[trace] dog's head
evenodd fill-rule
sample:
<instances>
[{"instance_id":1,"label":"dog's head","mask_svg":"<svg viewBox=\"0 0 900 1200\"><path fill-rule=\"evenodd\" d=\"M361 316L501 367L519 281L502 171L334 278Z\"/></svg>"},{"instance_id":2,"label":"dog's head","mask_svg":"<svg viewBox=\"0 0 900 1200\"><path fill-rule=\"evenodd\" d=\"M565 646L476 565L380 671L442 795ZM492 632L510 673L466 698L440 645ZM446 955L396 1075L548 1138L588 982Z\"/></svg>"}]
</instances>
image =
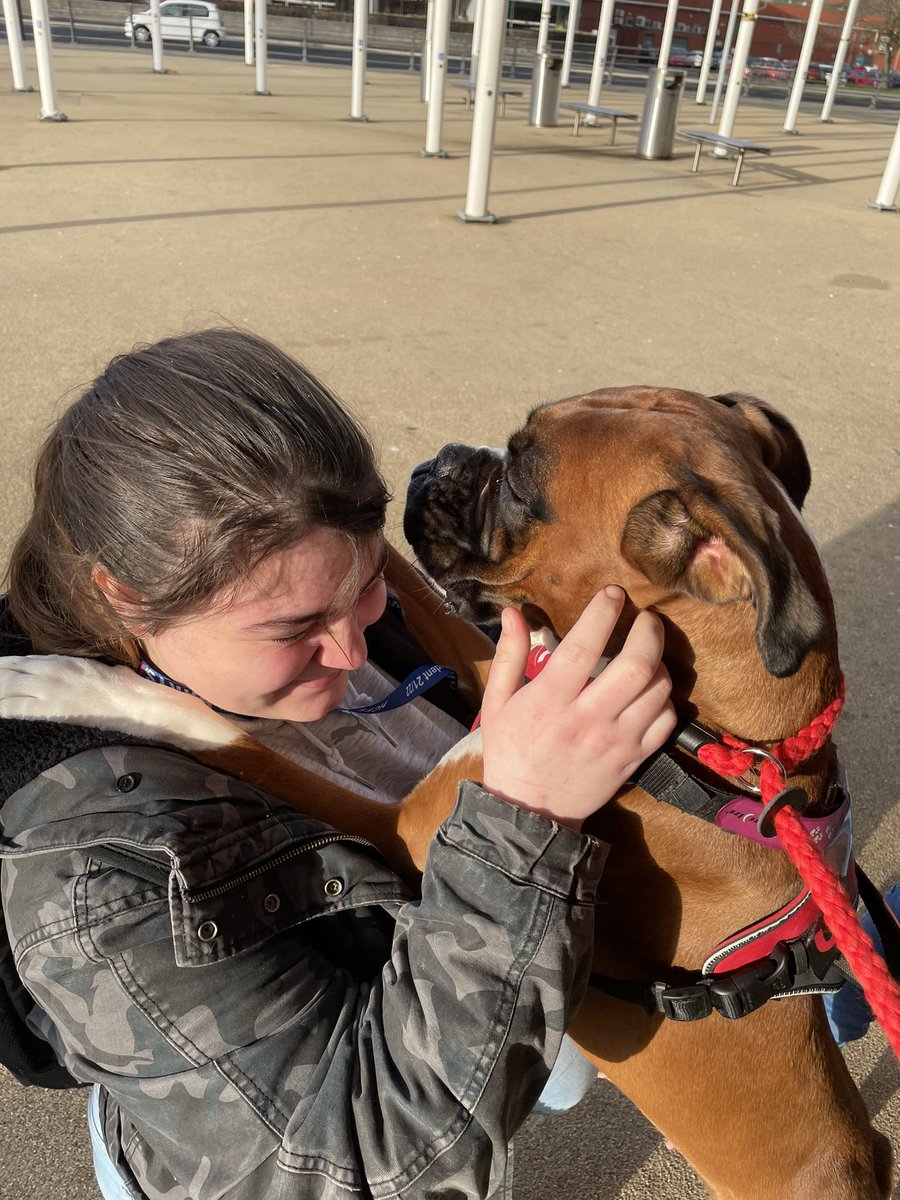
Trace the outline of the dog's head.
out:
<instances>
[{"instance_id":1,"label":"dog's head","mask_svg":"<svg viewBox=\"0 0 900 1200\"><path fill-rule=\"evenodd\" d=\"M754 398L735 394L710 398L683 391L636 387L603 390L535 409L504 451L451 444L412 474L404 530L419 559L461 614L482 624L495 621L505 604L517 605L535 627L545 624L563 636L588 600L604 584L619 583L637 608L654 607L683 630L700 620L715 622L722 606L742 606L752 618L756 644L767 672L778 677L792 674L825 630L827 594L817 554L798 514L811 481L808 460L797 433L785 418Z\"/></svg>"}]
</instances>

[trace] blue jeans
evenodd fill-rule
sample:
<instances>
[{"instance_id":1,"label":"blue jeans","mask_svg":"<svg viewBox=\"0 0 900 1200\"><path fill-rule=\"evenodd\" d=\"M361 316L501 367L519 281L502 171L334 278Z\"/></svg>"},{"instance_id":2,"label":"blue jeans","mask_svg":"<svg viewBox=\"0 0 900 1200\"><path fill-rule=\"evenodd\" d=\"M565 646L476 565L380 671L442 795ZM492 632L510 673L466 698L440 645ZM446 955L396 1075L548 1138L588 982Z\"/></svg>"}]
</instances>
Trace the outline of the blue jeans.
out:
<instances>
[{"instance_id":1,"label":"blue jeans","mask_svg":"<svg viewBox=\"0 0 900 1200\"><path fill-rule=\"evenodd\" d=\"M861 988L855 981L847 981L836 994L823 996L829 1026L839 1046L863 1037L873 1019L873 1014ZM887 891L885 899L892 912L900 915L900 883L896 883ZM868 914L864 913L861 919L861 925L869 933L878 951L882 949L881 941Z\"/></svg>"},{"instance_id":2,"label":"blue jeans","mask_svg":"<svg viewBox=\"0 0 900 1200\"><path fill-rule=\"evenodd\" d=\"M571 1039L565 1036L560 1051L550 1076L532 1112L539 1115L554 1115L570 1109L582 1100L598 1076L597 1068L586 1058Z\"/></svg>"},{"instance_id":3,"label":"blue jeans","mask_svg":"<svg viewBox=\"0 0 900 1200\"><path fill-rule=\"evenodd\" d=\"M133 1193L129 1190L119 1174L108 1152L100 1125L99 1104L99 1085L94 1085L89 1098L87 1114L91 1140L94 1170L100 1192L104 1200L134 1200Z\"/></svg>"}]
</instances>

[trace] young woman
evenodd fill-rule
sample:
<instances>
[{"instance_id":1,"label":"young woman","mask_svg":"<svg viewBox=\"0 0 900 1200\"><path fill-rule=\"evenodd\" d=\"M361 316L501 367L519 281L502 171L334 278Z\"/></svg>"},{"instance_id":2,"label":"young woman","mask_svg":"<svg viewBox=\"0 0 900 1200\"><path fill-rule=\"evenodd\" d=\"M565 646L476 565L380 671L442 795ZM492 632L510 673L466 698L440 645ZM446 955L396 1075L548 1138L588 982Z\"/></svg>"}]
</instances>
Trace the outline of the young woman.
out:
<instances>
[{"instance_id":1,"label":"young woman","mask_svg":"<svg viewBox=\"0 0 900 1200\"><path fill-rule=\"evenodd\" d=\"M150 727L140 738L36 719L8 721L2 770L2 895L16 966L34 1004L31 1021L73 1075L94 1085L89 1113L102 1195L163 1200L496 1196L505 1191L509 1140L539 1099L560 1056L543 1108L559 1108L558 1077L582 1079L587 1065L562 1037L587 979L603 847L580 828L674 726L659 623L647 613L637 618L621 654L595 681L589 676L621 611L622 595L613 587L597 595L558 652L554 690L541 678L519 689L529 639L520 615L508 610L483 704L484 779L462 784L454 811L434 839L419 894L413 895L369 847L172 748ZM309 373L271 345L238 331L210 331L160 342L116 359L58 422L37 462L33 513L12 554L1 654L48 653L129 666L160 688L190 690L314 773L360 795L396 801L466 732L467 706L446 689L380 713L368 712L407 672L409 641L389 597L383 527L387 494L369 443L339 402Z\"/></svg>"}]
</instances>

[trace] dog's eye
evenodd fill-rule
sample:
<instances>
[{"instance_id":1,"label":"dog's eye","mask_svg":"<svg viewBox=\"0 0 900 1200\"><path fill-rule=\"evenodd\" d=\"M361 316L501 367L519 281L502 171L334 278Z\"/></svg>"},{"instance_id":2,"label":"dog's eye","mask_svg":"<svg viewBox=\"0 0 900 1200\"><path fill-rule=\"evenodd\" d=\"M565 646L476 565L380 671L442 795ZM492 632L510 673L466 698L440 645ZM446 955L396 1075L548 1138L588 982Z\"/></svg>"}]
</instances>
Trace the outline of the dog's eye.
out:
<instances>
[{"instance_id":1,"label":"dog's eye","mask_svg":"<svg viewBox=\"0 0 900 1200\"><path fill-rule=\"evenodd\" d=\"M527 507L528 503L517 491L508 474L504 478L504 485L511 498L520 505Z\"/></svg>"}]
</instances>

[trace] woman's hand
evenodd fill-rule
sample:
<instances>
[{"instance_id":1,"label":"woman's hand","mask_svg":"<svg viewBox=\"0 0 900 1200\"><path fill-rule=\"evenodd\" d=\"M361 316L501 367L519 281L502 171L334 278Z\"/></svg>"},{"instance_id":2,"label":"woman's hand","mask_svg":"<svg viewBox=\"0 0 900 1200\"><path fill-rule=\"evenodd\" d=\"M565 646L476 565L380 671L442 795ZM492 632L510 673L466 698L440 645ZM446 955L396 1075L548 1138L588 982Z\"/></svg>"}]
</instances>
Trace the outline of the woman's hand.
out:
<instances>
[{"instance_id":1,"label":"woman's hand","mask_svg":"<svg viewBox=\"0 0 900 1200\"><path fill-rule=\"evenodd\" d=\"M619 587L608 587L592 599L539 676L525 687L521 686L531 640L523 616L516 609L504 609L501 635L483 700L481 725L483 740L484 788L513 804L540 813L577 830L588 816L605 804L643 760L660 747L675 727L676 719L670 700L671 680L661 661L664 641L662 623L652 612L638 613L621 651L595 679L590 678L621 615L625 595Z\"/></svg>"}]
</instances>

